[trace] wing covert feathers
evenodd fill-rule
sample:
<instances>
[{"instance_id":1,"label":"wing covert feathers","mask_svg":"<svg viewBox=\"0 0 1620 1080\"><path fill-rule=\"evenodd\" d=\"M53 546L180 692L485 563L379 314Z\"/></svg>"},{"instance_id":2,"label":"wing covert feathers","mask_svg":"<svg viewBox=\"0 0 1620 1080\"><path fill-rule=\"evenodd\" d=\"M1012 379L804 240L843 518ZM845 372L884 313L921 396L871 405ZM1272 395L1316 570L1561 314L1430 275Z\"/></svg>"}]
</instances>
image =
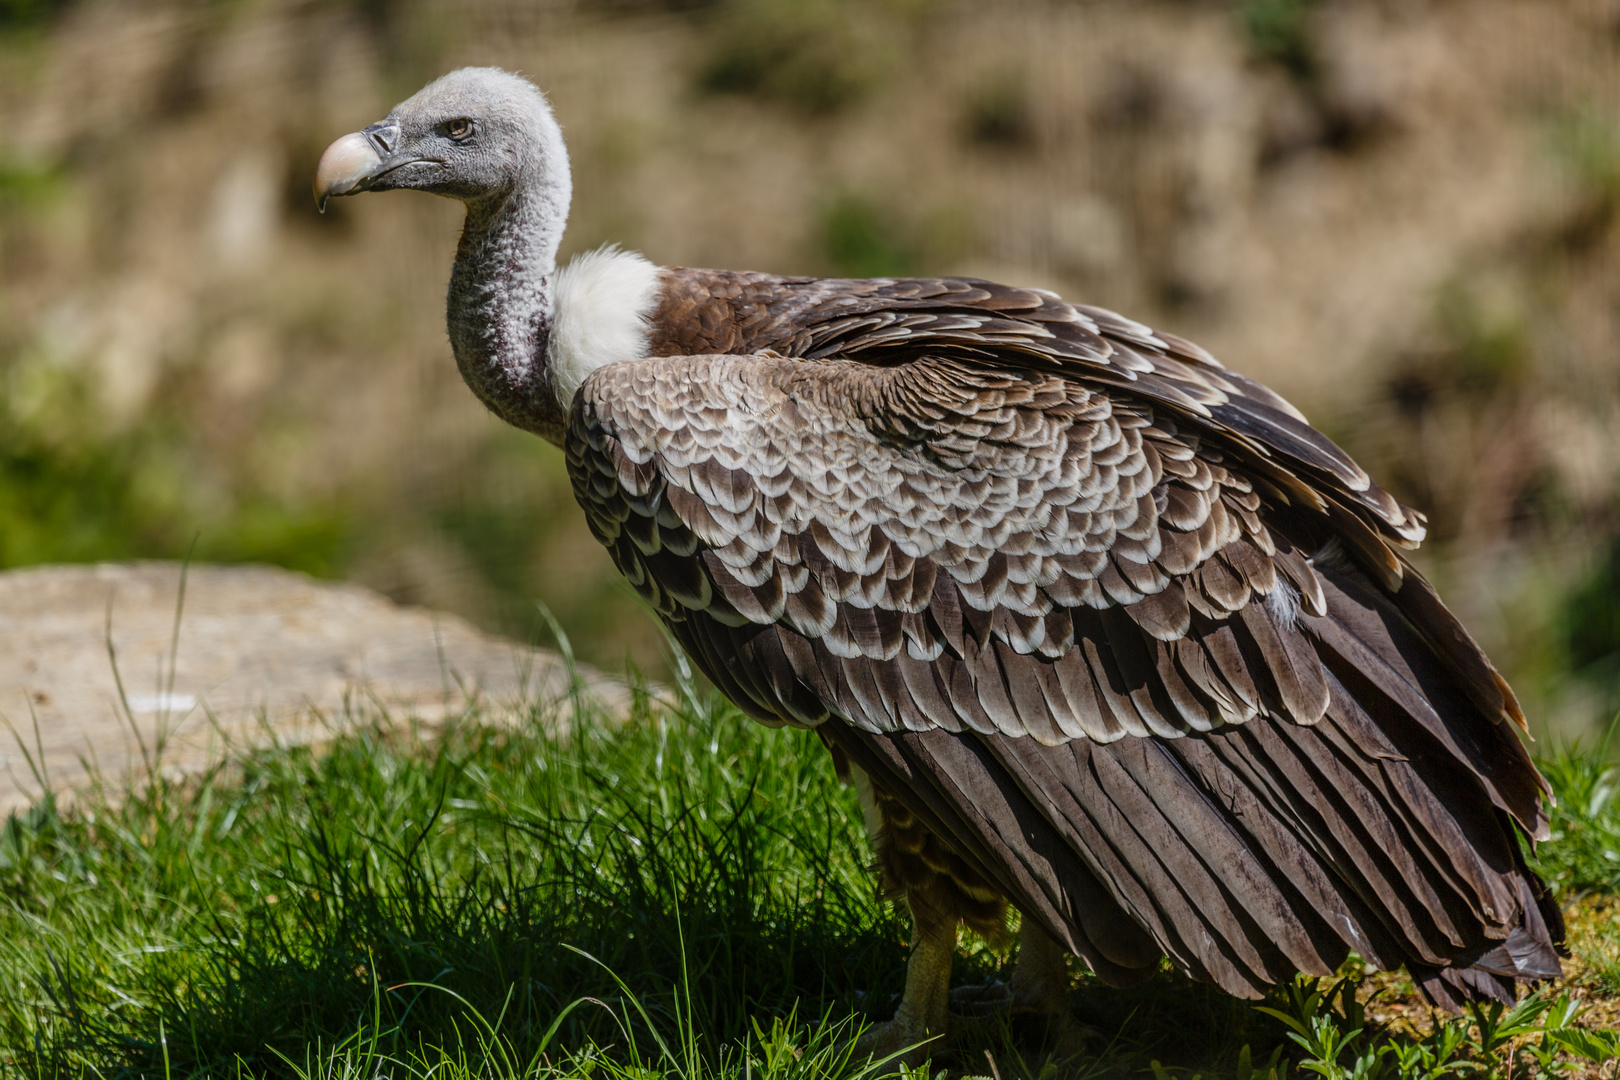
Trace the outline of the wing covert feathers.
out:
<instances>
[{"instance_id":1,"label":"wing covert feathers","mask_svg":"<svg viewBox=\"0 0 1620 1080\"><path fill-rule=\"evenodd\" d=\"M1061 370L1205 424L1257 458L1254 463L1282 493L1314 505L1323 495L1312 485L1321 480L1340 489L1335 497L1372 516L1374 533L1401 545L1415 545L1424 535L1423 517L1385 494L1347 454L1312 428L1293 406L1265 386L1224 368L1206 350L1174 335L1156 331L1105 309L1066 302L1048 292L970 279L829 279L785 278L745 272L665 268L663 302L651 349L655 355L743 354L765 352L812 359L838 357L885 364L921 353L952 354L1000 366L1015 364ZM1401 568L1392 562L1385 568L1398 579Z\"/></svg>"},{"instance_id":2,"label":"wing covert feathers","mask_svg":"<svg viewBox=\"0 0 1620 1080\"><path fill-rule=\"evenodd\" d=\"M570 476L595 536L722 692L765 723L811 726L1014 903L1118 985L1149 976L1165 953L1184 971L1249 998L1296 971L1328 974L1353 950L1380 969L1405 964L1439 1004L1513 996L1515 981L1555 977L1563 927L1542 883L1526 868L1515 831L1545 837L1544 785L1512 727L1523 719L1510 691L1422 578L1391 548L1420 539L1423 527L1283 401L1179 339L1044 294L969 281L807 282L683 271L666 289L666 323L687 304L693 314L661 339L662 351L770 346L778 355L665 355L599 368L576 397L566 444Z\"/></svg>"}]
</instances>

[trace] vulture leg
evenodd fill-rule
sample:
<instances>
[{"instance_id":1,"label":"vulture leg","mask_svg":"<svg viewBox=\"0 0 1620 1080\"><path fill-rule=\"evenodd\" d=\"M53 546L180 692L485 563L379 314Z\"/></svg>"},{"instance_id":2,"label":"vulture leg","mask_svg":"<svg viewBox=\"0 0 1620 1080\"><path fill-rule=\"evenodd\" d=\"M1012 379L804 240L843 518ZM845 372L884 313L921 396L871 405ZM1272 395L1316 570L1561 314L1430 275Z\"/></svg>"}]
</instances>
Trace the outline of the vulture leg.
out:
<instances>
[{"instance_id":1,"label":"vulture leg","mask_svg":"<svg viewBox=\"0 0 1620 1080\"><path fill-rule=\"evenodd\" d=\"M1065 964L1066 948L1026 916L1019 937L1018 957L1010 982L993 979L981 985L961 985L951 990L950 999L952 1015L981 1019L1014 1014L1041 1023L1049 1033L1060 1034L1068 1027L1068 974Z\"/></svg>"},{"instance_id":2,"label":"vulture leg","mask_svg":"<svg viewBox=\"0 0 1620 1080\"><path fill-rule=\"evenodd\" d=\"M876 1061L900 1055L898 1060L910 1066L919 1065L937 1049L946 1030L951 970L955 948L955 927L945 922L918 920L913 907L916 943L908 964L904 993L894 1018L868 1028L855 1043L856 1058L869 1055Z\"/></svg>"},{"instance_id":3,"label":"vulture leg","mask_svg":"<svg viewBox=\"0 0 1620 1080\"><path fill-rule=\"evenodd\" d=\"M884 1057L945 1035L957 928L960 924L992 940L1005 938L1005 902L998 891L944 843L904 805L858 769L849 769L861 794L877 855L876 866L885 895L905 899L914 923L914 950L908 965L904 995L894 1019L869 1029L857 1043L857 1053ZM936 1041L907 1052L904 1060L918 1065L940 1046ZM841 772L849 768L846 760L835 754Z\"/></svg>"},{"instance_id":4,"label":"vulture leg","mask_svg":"<svg viewBox=\"0 0 1620 1080\"><path fill-rule=\"evenodd\" d=\"M1009 984L1012 1012L1031 1014L1045 1020L1049 1026L1059 1031L1065 1028L1069 1015L1068 999L1069 981L1065 961L1067 949L1026 915L1021 925L1018 960Z\"/></svg>"}]
</instances>

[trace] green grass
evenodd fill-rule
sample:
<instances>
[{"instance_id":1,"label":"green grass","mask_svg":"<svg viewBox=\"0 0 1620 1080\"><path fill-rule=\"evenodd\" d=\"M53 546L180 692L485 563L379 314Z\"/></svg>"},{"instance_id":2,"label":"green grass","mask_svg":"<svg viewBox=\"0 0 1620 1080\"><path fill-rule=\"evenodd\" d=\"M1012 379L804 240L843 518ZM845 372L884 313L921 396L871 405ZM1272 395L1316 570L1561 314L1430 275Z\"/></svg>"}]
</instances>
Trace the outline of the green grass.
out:
<instances>
[{"instance_id":1,"label":"green grass","mask_svg":"<svg viewBox=\"0 0 1620 1080\"><path fill-rule=\"evenodd\" d=\"M438 738L376 716L317 755L295 747L260 751L184 789L157 783L119 799L98 791L66 815L49 799L7 825L0 846L0 999L0 1044L21 1050L10 1064L34 1075L84 1067L107 1073L189 1072L234 1065L277 1073L312 1044L334 1045L363 1025L388 1053L448 1038L469 1015L503 1016L497 1032L527 1055L564 1007L584 994L610 1001L631 992L660 1020L673 1016L674 986L692 987L691 1026L705 1047L746 1037L752 1021L800 1001L828 1006L860 989L895 990L904 959L902 926L876 908L863 866L859 810L825 771L822 750L801 734L765 741L728 710L678 716L643 714L617 735L589 715L569 738L543 735L544 716L522 717L517 731L485 726L475 710ZM623 1042L606 1010L575 1010L558 1035L574 1045Z\"/></svg>"},{"instance_id":2,"label":"green grass","mask_svg":"<svg viewBox=\"0 0 1620 1080\"><path fill-rule=\"evenodd\" d=\"M883 1019L903 976L907 925L874 895L861 812L812 733L765 730L716 700L689 690L667 705L643 700L622 725L586 701L570 724L558 725L571 702L536 702L515 716L470 707L442 730L366 712L348 716L321 750L275 745L234 755L208 774L180 784L154 777L82 793L68 807L49 797L0 828L0 1076L602 1077L606 1080L855 1077L866 1067L847 1058L847 1036L863 1021L862 999ZM933 1069L1045 1080L1059 1075L1220 1075L1246 1080L1322 1065L1368 1059L1394 1076L1467 1075L1469 1070L1399 1071L1396 1041L1364 1033L1342 991L1312 1000L1310 983L1270 1002L1291 1024L1166 972L1134 991L1114 991L1076 973L1075 1015L1091 1032L1082 1056L1054 1059L1038 1034L994 1024L969 1029ZM1006 974L1007 958L967 941L954 976L959 983ZM1607 880L1600 843L1565 853L1569 883ZM1490 1026L1461 1024L1452 1057L1465 1063ZM1318 1042L1314 1052L1285 1041L1295 1025ZM1540 998L1542 1042L1550 1021L1562 1006Z\"/></svg>"},{"instance_id":3,"label":"green grass","mask_svg":"<svg viewBox=\"0 0 1620 1080\"><path fill-rule=\"evenodd\" d=\"M1606 735L1595 748L1577 743L1560 747L1540 758L1539 763L1552 788L1556 803L1550 815L1551 840L1539 846L1532 864L1564 901L1591 894L1620 894L1620 769L1610 755L1611 743L1617 725L1612 723Z\"/></svg>"}]
</instances>

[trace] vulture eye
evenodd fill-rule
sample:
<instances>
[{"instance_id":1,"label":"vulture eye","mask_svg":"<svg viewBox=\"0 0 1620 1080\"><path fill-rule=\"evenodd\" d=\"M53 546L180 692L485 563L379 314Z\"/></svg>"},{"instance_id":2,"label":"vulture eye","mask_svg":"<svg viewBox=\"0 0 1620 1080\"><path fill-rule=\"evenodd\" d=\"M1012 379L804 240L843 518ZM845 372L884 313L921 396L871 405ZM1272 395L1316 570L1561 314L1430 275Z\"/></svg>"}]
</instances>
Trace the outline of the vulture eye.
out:
<instances>
[{"instance_id":1,"label":"vulture eye","mask_svg":"<svg viewBox=\"0 0 1620 1080\"><path fill-rule=\"evenodd\" d=\"M458 141L464 141L472 135L474 126L470 120L464 119L451 120L446 125L446 132L451 139Z\"/></svg>"}]
</instances>

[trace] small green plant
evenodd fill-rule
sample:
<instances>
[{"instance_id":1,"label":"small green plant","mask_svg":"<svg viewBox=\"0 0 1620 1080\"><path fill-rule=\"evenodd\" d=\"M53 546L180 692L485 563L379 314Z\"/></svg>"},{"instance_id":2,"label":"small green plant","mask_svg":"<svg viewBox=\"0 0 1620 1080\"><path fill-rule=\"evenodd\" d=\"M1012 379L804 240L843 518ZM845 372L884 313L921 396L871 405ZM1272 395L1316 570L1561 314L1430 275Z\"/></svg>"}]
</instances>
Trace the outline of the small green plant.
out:
<instances>
[{"instance_id":1,"label":"small green plant","mask_svg":"<svg viewBox=\"0 0 1620 1080\"><path fill-rule=\"evenodd\" d=\"M1561 608L1559 620L1567 656L1575 674L1586 681L1607 686L1620 686L1620 539L1611 543L1591 573L1570 591Z\"/></svg>"},{"instance_id":2,"label":"small green plant","mask_svg":"<svg viewBox=\"0 0 1620 1080\"><path fill-rule=\"evenodd\" d=\"M1589 893L1620 894L1620 768L1611 761L1610 750L1618 720L1591 749L1578 742L1560 747L1538 760L1556 801L1550 812L1550 839L1535 850L1531 863L1561 898L1570 899Z\"/></svg>"},{"instance_id":3,"label":"small green plant","mask_svg":"<svg viewBox=\"0 0 1620 1080\"><path fill-rule=\"evenodd\" d=\"M1611 201L1620 196L1620 139L1616 135L1615 119L1606 108L1593 107L1567 112L1557 116L1550 127L1552 153L1586 189L1600 199Z\"/></svg>"},{"instance_id":4,"label":"small green plant","mask_svg":"<svg viewBox=\"0 0 1620 1080\"><path fill-rule=\"evenodd\" d=\"M0 29L9 29L30 27L49 18L66 6L65 0L0 0Z\"/></svg>"},{"instance_id":5,"label":"small green plant","mask_svg":"<svg viewBox=\"0 0 1620 1080\"><path fill-rule=\"evenodd\" d=\"M852 1060L854 1039L861 1029L849 1021L824 1020L808 1027L799 1023L795 1014L773 1017L766 1029L756 1021L742 1043L712 1062L697 1052L697 1039L690 1026L677 1026L668 1036L661 1032L648 1008L629 991L618 1010L597 999L580 998L561 1009L533 1048L522 1051L505 1032L507 1014L513 1004L510 995L497 1016L487 1017L469 1001L434 984L415 984L409 988L427 993L448 993L465 1009L452 1041L415 1043L402 1051L384 1050L382 1036L396 1033L382 1030L383 989L374 982L371 1012L366 1023L330 1047L310 1046L297 1058L278 1052L279 1061L293 1080L330 1080L335 1077L401 1076L416 1080L573 1080L587 1077L609 1080L823 1080L883 1080L896 1074L892 1070ZM606 1047L592 1042L572 1049L558 1046L558 1037L571 1014L584 1008L604 1011L618 1024L619 1041ZM652 1046L643 1046L637 1032L652 1032Z\"/></svg>"},{"instance_id":6,"label":"small green plant","mask_svg":"<svg viewBox=\"0 0 1620 1080\"><path fill-rule=\"evenodd\" d=\"M1586 966L1585 982L1606 995L1620 995L1620 904L1611 898L1607 902L1593 905L1592 921L1594 925L1589 933L1581 935L1574 947L1577 956ZM1581 916L1586 917L1588 912L1582 911Z\"/></svg>"},{"instance_id":7,"label":"small green plant","mask_svg":"<svg viewBox=\"0 0 1620 1080\"><path fill-rule=\"evenodd\" d=\"M187 439L180 422L157 411L128 428L109 423L95 404L86 378L43 357L31 357L7 369L0 384L0 568L44 563L183 556L195 542L198 556L214 561L265 561L320 575L334 575L352 529L347 514L335 504L295 505L221 475Z\"/></svg>"},{"instance_id":8,"label":"small green plant","mask_svg":"<svg viewBox=\"0 0 1620 1080\"><path fill-rule=\"evenodd\" d=\"M1553 999L1535 992L1509 1008L1501 1003L1471 1004L1463 1018L1437 1018L1430 1033L1423 1037L1371 1030L1363 1002L1358 997L1359 979L1345 977L1324 987L1318 980L1302 977L1287 987L1283 1007L1260 1006L1258 1010L1286 1024L1289 1038L1304 1052L1298 1067L1325 1080L1437 1080L1451 1076L1498 1080L1522 1077L1540 1080L1567 1075L1584 1063L1608 1064L1620 1059L1620 1034L1574 1027L1583 1009L1567 992Z\"/></svg>"}]
</instances>

